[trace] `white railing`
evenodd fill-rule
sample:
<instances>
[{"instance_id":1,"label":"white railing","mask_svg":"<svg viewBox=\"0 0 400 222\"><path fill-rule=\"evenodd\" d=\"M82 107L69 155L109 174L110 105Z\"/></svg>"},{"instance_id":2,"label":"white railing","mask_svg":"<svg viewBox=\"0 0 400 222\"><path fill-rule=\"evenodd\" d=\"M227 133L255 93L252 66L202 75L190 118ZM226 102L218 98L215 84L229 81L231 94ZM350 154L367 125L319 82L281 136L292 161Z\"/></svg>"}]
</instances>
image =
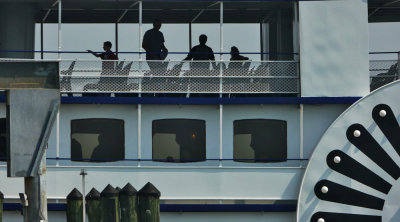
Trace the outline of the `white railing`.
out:
<instances>
[{"instance_id":1,"label":"white railing","mask_svg":"<svg viewBox=\"0 0 400 222\"><path fill-rule=\"evenodd\" d=\"M371 60L370 63L370 89L371 91L376 89L382 86L392 82L399 79L400 75L400 62L397 60Z\"/></svg>"},{"instance_id":2,"label":"white railing","mask_svg":"<svg viewBox=\"0 0 400 222\"><path fill-rule=\"evenodd\" d=\"M61 92L66 93L96 93L100 92L119 93L238 93L266 93L295 94L299 93L299 75L298 62L290 61L251 61L229 62L220 62L198 61L194 62L170 61L154 61L150 62L144 61L85 61L81 60L71 61L60 61L60 84Z\"/></svg>"}]
</instances>

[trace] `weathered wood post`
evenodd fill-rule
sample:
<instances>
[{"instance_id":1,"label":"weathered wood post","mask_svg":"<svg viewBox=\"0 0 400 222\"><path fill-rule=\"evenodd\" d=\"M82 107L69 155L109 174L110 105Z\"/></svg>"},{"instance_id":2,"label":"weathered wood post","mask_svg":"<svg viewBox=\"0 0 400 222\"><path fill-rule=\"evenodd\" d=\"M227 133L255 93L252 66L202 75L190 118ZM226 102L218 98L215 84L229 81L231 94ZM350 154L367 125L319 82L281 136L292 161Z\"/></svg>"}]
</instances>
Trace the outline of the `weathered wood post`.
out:
<instances>
[{"instance_id":1,"label":"weathered wood post","mask_svg":"<svg viewBox=\"0 0 400 222\"><path fill-rule=\"evenodd\" d=\"M2 222L3 210L3 204L4 196L2 192L0 192L0 222Z\"/></svg>"},{"instance_id":2,"label":"weathered wood post","mask_svg":"<svg viewBox=\"0 0 400 222\"><path fill-rule=\"evenodd\" d=\"M118 206L117 210L118 209L119 218L121 221L121 212L120 203L118 200ZM121 188L117 186L118 187L115 187L116 192L118 193L118 197L119 197L119 193L121 189Z\"/></svg>"},{"instance_id":3,"label":"weathered wood post","mask_svg":"<svg viewBox=\"0 0 400 222\"><path fill-rule=\"evenodd\" d=\"M121 217L121 222L138 222L138 205L137 190L129 183L127 183L119 193L119 198Z\"/></svg>"},{"instance_id":4,"label":"weathered wood post","mask_svg":"<svg viewBox=\"0 0 400 222\"><path fill-rule=\"evenodd\" d=\"M94 188L86 195L87 206L87 210L89 222L100 222L101 220L101 200L100 202L101 197L99 192Z\"/></svg>"},{"instance_id":5,"label":"weathered wood post","mask_svg":"<svg viewBox=\"0 0 400 222\"><path fill-rule=\"evenodd\" d=\"M119 218L118 199L118 194L115 188L114 188L109 184L101 193L101 200L102 218L102 222L120 222Z\"/></svg>"},{"instance_id":6,"label":"weathered wood post","mask_svg":"<svg viewBox=\"0 0 400 222\"><path fill-rule=\"evenodd\" d=\"M161 193L160 192L154 185L149 182L138 192L139 200L139 221L142 222L160 222L160 197Z\"/></svg>"},{"instance_id":7,"label":"weathered wood post","mask_svg":"<svg viewBox=\"0 0 400 222\"><path fill-rule=\"evenodd\" d=\"M82 200L82 195L75 187L69 194L67 197L67 222L82 222L83 220Z\"/></svg>"}]
</instances>

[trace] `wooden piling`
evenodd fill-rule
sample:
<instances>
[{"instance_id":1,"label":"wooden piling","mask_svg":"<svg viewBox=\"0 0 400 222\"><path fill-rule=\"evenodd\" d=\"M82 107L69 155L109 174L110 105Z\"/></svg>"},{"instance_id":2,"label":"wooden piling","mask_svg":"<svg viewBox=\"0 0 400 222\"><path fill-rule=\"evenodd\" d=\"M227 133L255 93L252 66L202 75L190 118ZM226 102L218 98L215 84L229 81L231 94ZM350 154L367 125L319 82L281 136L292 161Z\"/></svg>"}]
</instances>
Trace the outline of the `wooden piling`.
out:
<instances>
[{"instance_id":1,"label":"wooden piling","mask_svg":"<svg viewBox=\"0 0 400 222\"><path fill-rule=\"evenodd\" d=\"M83 221L83 217L82 200L82 195L75 187L69 194L67 197L67 222L81 222Z\"/></svg>"},{"instance_id":2,"label":"wooden piling","mask_svg":"<svg viewBox=\"0 0 400 222\"><path fill-rule=\"evenodd\" d=\"M89 222L97 222L101 221L101 200L100 202L101 197L99 192L94 188L86 195L87 208L88 218Z\"/></svg>"},{"instance_id":3,"label":"wooden piling","mask_svg":"<svg viewBox=\"0 0 400 222\"><path fill-rule=\"evenodd\" d=\"M121 222L138 222L138 205L137 190L129 183L128 182L119 193L119 198L121 217Z\"/></svg>"},{"instance_id":4,"label":"wooden piling","mask_svg":"<svg viewBox=\"0 0 400 222\"><path fill-rule=\"evenodd\" d=\"M119 218L118 199L118 194L116 190L109 184L101 193L101 204L102 218L102 222L120 222Z\"/></svg>"},{"instance_id":5,"label":"wooden piling","mask_svg":"<svg viewBox=\"0 0 400 222\"><path fill-rule=\"evenodd\" d=\"M160 197L161 193L160 192L154 185L149 182L138 192L139 200L139 221L142 222L160 222Z\"/></svg>"}]
</instances>

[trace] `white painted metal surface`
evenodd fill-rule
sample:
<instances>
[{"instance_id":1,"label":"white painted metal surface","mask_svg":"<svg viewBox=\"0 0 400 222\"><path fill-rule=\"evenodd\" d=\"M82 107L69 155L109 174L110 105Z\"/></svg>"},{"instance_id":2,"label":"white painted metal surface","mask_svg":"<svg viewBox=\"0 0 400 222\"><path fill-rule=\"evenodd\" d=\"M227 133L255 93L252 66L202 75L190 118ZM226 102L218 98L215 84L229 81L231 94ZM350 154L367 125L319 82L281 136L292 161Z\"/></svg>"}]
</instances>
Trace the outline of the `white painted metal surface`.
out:
<instances>
[{"instance_id":1,"label":"white painted metal surface","mask_svg":"<svg viewBox=\"0 0 400 222\"><path fill-rule=\"evenodd\" d=\"M304 97L317 96L364 96L369 92L368 69L368 65L369 55L367 1L363 0L340 0L336 1L299 1L300 48L301 74L301 94Z\"/></svg>"}]
</instances>

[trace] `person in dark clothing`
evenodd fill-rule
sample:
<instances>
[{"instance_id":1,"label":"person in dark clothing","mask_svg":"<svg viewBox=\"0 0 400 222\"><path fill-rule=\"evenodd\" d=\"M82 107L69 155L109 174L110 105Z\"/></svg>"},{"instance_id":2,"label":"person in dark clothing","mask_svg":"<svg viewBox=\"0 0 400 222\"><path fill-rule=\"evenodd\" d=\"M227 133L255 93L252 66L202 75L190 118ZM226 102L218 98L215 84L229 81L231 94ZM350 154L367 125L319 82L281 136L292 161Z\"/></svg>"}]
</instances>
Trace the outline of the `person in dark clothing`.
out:
<instances>
[{"instance_id":1,"label":"person in dark clothing","mask_svg":"<svg viewBox=\"0 0 400 222\"><path fill-rule=\"evenodd\" d=\"M89 52L93 54L94 56L99 57L103 60L118 60L118 56L114 54L111 50L112 44L110 41L106 41L103 45L104 53L94 53L94 52L90 50L86 50ZM110 74L114 71L115 63L116 62L103 62L102 65L102 73L106 74Z\"/></svg>"},{"instance_id":2,"label":"person in dark clothing","mask_svg":"<svg viewBox=\"0 0 400 222\"><path fill-rule=\"evenodd\" d=\"M146 60L164 60L168 51L164 44L165 40L163 34L160 30L161 26L162 25L161 20L157 19L153 21L153 29L147 30L143 38L142 46L146 51Z\"/></svg>"},{"instance_id":3,"label":"person in dark clothing","mask_svg":"<svg viewBox=\"0 0 400 222\"><path fill-rule=\"evenodd\" d=\"M187 56L184 60L188 61L189 60L199 61L200 60L206 60L215 61L215 59L213 51L210 47L206 45L207 40L207 36L203 34L199 36L199 40L200 44L192 48ZM202 72L204 72L199 70L200 69L204 69L209 70L209 63L191 63L191 67L192 71L196 72L196 70ZM212 64L213 64L214 69L216 69L216 65L214 61Z\"/></svg>"},{"instance_id":4,"label":"person in dark clothing","mask_svg":"<svg viewBox=\"0 0 400 222\"><path fill-rule=\"evenodd\" d=\"M187 56L184 60L212 60L214 61L215 59L214 54L212 49L206 45L207 40L207 36L203 34L199 36L199 40L200 44L192 48Z\"/></svg>"},{"instance_id":5,"label":"person in dark clothing","mask_svg":"<svg viewBox=\"0 0 400 222\"><path fill-rule=\"evenodd\" d=\"M107 82L111 81L110 80L110 78L104 77L102 76L105 75L111 75L115 74L115 69L117 62L113 61L103 61L102 64L102 70L100 76L100 80L98 84L88 84L84 86L84 91L91 89L98 89L103 87L100 85L107 85ZM95 53L91 50L87 50L88 52L93 54L94 56L99 57L103 60L117 60L119 59L117 55L113 52L111 51L112 45L111 41L107 41L103 43L103 45L104 53ZM98 96L108 96L108 94L101 94L99 93L95 95ZM84 94L87 95L92 95L90 94Z\"/></svg>"},{"instance_id":6,"label":"person in dark clothing","mask_svg":"<svg viewBox=\"0 0 400 222\"><path fill-rule=\"evenodd\" d=\"M246 62L244 63L241 61L245 61L250 59L247 57L241 56L239 51L237 47L232 45L230 53L231 55L230 61L231 61L228 66L228 69L230 69L230 74L233 75L243 75L243 73L247 73L248 69L250 65L250 62Z\"/></svg>"},{"instance_id":7,"label":"person in dark clothing","mask_svg":"<svg viewBox=\"0 0 400 222\"><path fill-rule=\"evenodd\" d=\"M236 46L232 46L234 47L231 47L231 52L230 50L231 57L230 61L236 61L249 60L249 58L247 57L241 56L239 51L237 47Z\"/></svg>"},{"instance_id":8,"label":"person in dark clothing","mask_svg":"<svg viewBox=\"0 0 400 222\"><path fill-rule=\"evenodd\" d=\"M88 52L93 54L94 56L99 57L103 60L118 60L118 56L114 54L111 50L112 44L110 41L105 41L103 45L104 53L95 53L91 50L87 50Z\"/></svg>"}]
</instances>

